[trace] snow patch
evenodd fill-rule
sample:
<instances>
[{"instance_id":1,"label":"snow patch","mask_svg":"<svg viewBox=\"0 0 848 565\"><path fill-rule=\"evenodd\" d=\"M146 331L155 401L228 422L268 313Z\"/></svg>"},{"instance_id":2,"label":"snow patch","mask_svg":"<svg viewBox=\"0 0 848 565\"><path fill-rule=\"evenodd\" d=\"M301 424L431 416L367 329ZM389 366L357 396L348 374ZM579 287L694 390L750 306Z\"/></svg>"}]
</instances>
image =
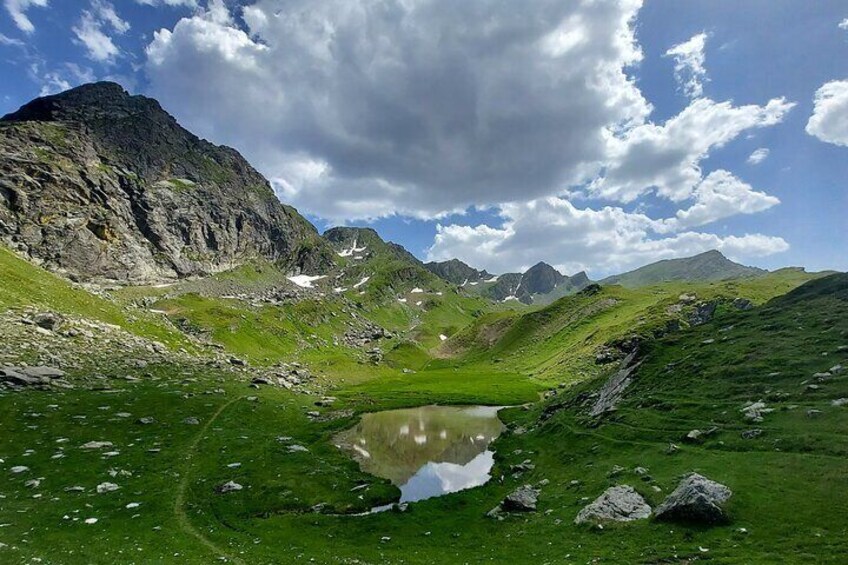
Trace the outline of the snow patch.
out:
<instances>
[{"instance_id":1,"label":"snow patch","mask_svg":"<svg viewBox=\"0 0 848 565\"><path fill-rule=\"evenodd\" d=\"M500 276L495 276L483 282L490 283L494 283L498 281L499 277Z\"/></svg>"},{"instance_id":2,"label":"snow patch","mask_svg":"<svg viewBox=\"0 0 848 565\"><path fill-rule=\"evenodd\" d=\"M519 300L518 299L515 295L510 295L512 296L508 296L502 300L502 302L515 301Z\"/></svg>"},{"instance_id":3,"label":"snow patch","mask_svg":"<svg viewBox=\"0 0 848 565\"><path fill-rule=\"evenodd\" d=\"M327 277L324 275L319 276L301 275L295 275L297 276L287 277L289 281L300 287L305 288L311 288L313 287L312 283L316 281Z\"/></svg>"},{"instance_id":4,"label":"snow patch","mask_svg":"<svg viewBox=\"0 0 848 565\"><path fill-rule=\"evenodd\" d=\"M398 298L398 302L401 303L407 303L407 299L405 298Z\"/></svg>"},{"instance_id":5,"label":"snow patch","mask_svg":"<svg viewBox=\"0 0 848 565\"><path fill-rule=\"evenodd\" d=\"M337 253L339 257L349 257L353 256L366 250L368 246L357 247L358 240L355 239L351 248L343 250ZM361 256L358 256L354 259L361 259Z\"/></svg>"},{"instance_id":6,"label":"snow patch","mask_svg":"<svg viewBox=\"0 0 848 565\"><path fill-rule=\"evenodd\" d=\"M419 293L423 293L424 291L423 289L416 287L411 290L411 293L415 294Z\"/></svg>"},{"instance_id":7,"label":"snow patch","mask_svg":"<svg viewBox=\"0 0 848 565\"><path fill-rule=\"evenodd\" d=\"M353 288L359 288L370 280L370 276L365 276L367 277L362 278L359 282L354 285Z\"/></svg>"},{"instance_id":8,"label":"snow patch","mask_svg":"<svg viewBox=\"0 0 848 565\"><path fill-rule=\"evenodd\" d=\"M335 294L336 293L338 294L341 293L345 292L349 289L343 287L337 287L333 289Z\"/></svg>"}]
</instances>

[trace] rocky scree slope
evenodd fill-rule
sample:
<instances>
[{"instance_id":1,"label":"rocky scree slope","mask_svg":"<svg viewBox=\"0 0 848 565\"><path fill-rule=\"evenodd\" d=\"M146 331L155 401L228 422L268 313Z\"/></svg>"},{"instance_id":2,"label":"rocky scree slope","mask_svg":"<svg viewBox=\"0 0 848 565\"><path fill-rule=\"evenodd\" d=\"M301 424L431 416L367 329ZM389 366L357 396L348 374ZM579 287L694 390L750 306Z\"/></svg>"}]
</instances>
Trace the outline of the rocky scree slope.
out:
<instances>
[{"instance_id":1,"label":"rocky scree slope","mask_svg":"<svg viewBox=\"0 0 848 565\"><path fill-rule=\"evenodd\" d=\"M153 99L131 95L115 83L94 83L33 101L0 120L0 237L13 248L53 270L80 281L151 282L209 274L231 269L253 258L269 259L292 272L317 272L335 263L333 253L307 220L277 200L268 182L236 150L211 144L187 131Z\"/></svg>"}]
</instances>

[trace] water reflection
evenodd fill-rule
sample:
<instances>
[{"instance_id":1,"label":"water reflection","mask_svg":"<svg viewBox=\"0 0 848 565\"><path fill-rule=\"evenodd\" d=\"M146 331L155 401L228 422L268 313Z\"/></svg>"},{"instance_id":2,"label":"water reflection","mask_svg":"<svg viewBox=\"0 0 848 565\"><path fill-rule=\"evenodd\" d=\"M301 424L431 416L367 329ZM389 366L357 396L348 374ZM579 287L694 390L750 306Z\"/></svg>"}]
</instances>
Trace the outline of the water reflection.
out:
<instances>
[{"instance_id":1,"label":"water reflection","mask_svg":"<svg viewBox=\"0 0 848 565\"><path fill-rule=\"evenodd\" d=\"M463 407L426 406L418 408L365 414L358 425L336 437L336 444L350 453L357 460L364 471L389 480L401 489L401 502L412 502L481 485L488 481L493 463L493 452L487 448L504 428L497 416L498 408L481 406Z\"/></svg>"}]
</instances>

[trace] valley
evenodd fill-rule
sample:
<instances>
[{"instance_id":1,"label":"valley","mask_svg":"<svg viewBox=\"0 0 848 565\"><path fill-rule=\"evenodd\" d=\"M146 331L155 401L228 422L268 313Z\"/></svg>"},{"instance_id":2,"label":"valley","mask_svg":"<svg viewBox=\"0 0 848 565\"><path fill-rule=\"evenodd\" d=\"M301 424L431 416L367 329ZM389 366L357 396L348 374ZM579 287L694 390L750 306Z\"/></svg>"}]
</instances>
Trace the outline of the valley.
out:
<instances>
[{"instance_id":1,"label":"valley","mask_svg":"<svg viewBox=\"0 0 848 565\"><path fill-rule=\"evenodd\" d=\"M0 561L12 563L596 563L693 563L840 562L848 547L848 274L789 268L772 271L744 267L715 252L661 262L595 283L584 273L565 275L543 262L523 273L492 274L458 262L426 264L369 228L338 227L320 234L301 215L277 202L267 182L233 150L212 145L186 132L152 100L129 96L116 85L99 84L38 101L0 122L0 237L0 473ZM733 493L674 509L675 491L695 472ZM439 483L414 492L413 478ZM455 467L479 464L468 477ZM626 495L627 504L602 498Z\"/></svg>"}]
</instances>

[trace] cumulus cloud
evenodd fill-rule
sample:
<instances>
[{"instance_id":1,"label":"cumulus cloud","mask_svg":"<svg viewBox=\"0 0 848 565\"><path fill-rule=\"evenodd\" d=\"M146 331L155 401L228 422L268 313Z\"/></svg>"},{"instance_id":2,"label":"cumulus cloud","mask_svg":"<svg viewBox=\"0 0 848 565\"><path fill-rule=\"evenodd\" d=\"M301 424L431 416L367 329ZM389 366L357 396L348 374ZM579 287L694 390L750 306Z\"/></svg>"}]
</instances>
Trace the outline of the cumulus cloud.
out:
<instances>
[{"instance_id":1,"label":"cumulus cloud","mask_svg":"<svg viewBox=\"0 0 848 565\"><path fill-rule=\"evenodd\" d=\"M718 170L709 174L699 185L694 193L694 203L691 207L678 211L675 218L661 222L667 229L677 230L701 226L739 214L752 214L764 211L780 203L779 199L763 192L755 191L751 186L724 170Z\"/></svg>"},{"instance_id":2,"label":"cumulus cloud","mask_svg":"<svg viewBox=\"0 0 848 565\"><path fill-rule=\"evenodd\" d=\"M747 159L747 162L752 165L757 165L764 161L764 160L768 158L770 151L768 148L759 148L754 151L751 154Z\"/></svg>"},{"instance_id":3,"label":"cumulus cloud","mask_svg":"<svg viewBox=\"0 0 848 565\"><path fill-rule=\"evenodd\" d=\"M34 32L35 28L31 21L26 14L27 10L31 7L47 7L49 0L4 0L4 6L12 18L16 26L22 31L28 34Z\"/></svg>"},{"instance_id":4,"label":"cumulus cloud","mask_svg":"<svg viewBox=\"0 0 848 565\"><path fill-rule=\"evenodd\" d=\"M428 260L443 260L456 257L476 266L495 272L523 270L540 260L553 261L562 272L573 273L584 270L597 277L643 265L652 261L689 256L716 248L736 260L767 255L787 250L789 246L783 238L756 234L722 237L712 234L684 231L665 236L657 234L665 229L663 225L643 214L627 212L618 207L607 207L597 210L576 207L566 199L551 197L523 203L505 205L502 210L504 222L501 227L480 226L439 225L433 246L428 251Z\"/></svg>"},{"instance_id":5,"label":"cumulus cloud","mask_svg":"<svg viewBox=\"0 0 848 565\"><path fill-rule=\"evenodd\" d=\"M716 102L703 98L694 101L678 115L671 118L661 125L648 123L632 128L620 136L609 138L609 162L605 174L593 182L591 191L601 197L627 203L652 190L661 196L676 202L688 199L702 178L700 162L708 156L711 150L722 147L747 130L771 126L781 122L795 104L782 98L770 100L765 106L751 105L735 106L730 102Z\"/></svg>"},{"instance_id":6,"label":"cumulus cloud","mask_svg":"<svg viewBox=\"0 0 848 565\"><path fill-rule=\"evenodd\" d=\"M650 121L652 108L628 73L644 57L633 33L641 0L528 0L521 10L497 0L458 3L447 0L252 0L233 13L222 0L211 0L206 7L155 33L145 52L150 91L187 126L206 137L239 148L271 181L281 199L331 222L401 215L434 219L476 207L501 210L501 227L441 225L430 258L457 257L494 270L509 270L545 258L570 270L616 268L717 248L740 257L782 251L788 246L782 239L758 234L721 237L692 230L735 214L761 212L779 203L777 199L753 188L727 171L703 171L701 162L748 130L779 124L794 105L782 98L743 106L703 98L705 33L667 51L691 103L663 124ZM656 220L617 206L577 208L566 195L579 194L616 203L630 203L652 193L680 209Z\"/></svg>"},{"instance_id":7,"label":"cumulus cloud","mask_svg":"<svg viewBox=\"0 0 848 565\"><path fill-rule=\"evenodd\" d=\"M843 20L838 24L839 29L848 30L848 18L847 18Z\"/></svg>"},{"instance_id":8,"label":"cumulus cloud","mask_svg":"<svg viewBox=\"0 0 848 565\"><path fill-rule=\"evenodd\" d=\"M78 23L72 29L78 41L86 48L88 57L94 61L107 63L112 62L121 52L107 31L111 31L119 35L127 32L130 28L130 24L118 16L112 4L103 0L92 0L89 9L83 10Z\"/></svg>"},{"instance_id":9,"label":"cumulus cloud","mask_svg":"<svg viewBox=\"0 0 848 565\"><path fill-rule=\"evenodd\" d=\"M842 146L848 146L848 80L840 80L826 83L815 93L813 113L806 126L806 132L824 142Z\"/></svg>"},{"instance_id":10,"label":"cumulus cloud","mask_svg":"<svg viewBox=\"0 0 848 565\"><path fill-rule=\"evenodd\" d=\"M674 74L680 88L685 95L691 98L697 98L703 95L703 85L708 79L705 66L705 48L707 37L706 32L695 35L687 41L676 45L666 51L665 56L673 58L675 62L674 69Z\"/></svg>"},{"instance_id":11,"label":"cumulus cloud","mask_svg":"<svg viewBox=\"0 0 848 565\"><path fill-rule=\"evenodd\" d=\"M172 30L159 30L147 50L151 91L186 124L207 136L240 147L271 178L282 179L294 204L331 218L360 209L374 198L367 187L380 185L391 189L382 196L384 210L419 216L433 216L472 205L489 205L523 196L544 196L590 177L606 155L606 131L641 122L651 109L625 70L642 58L631 25L641 3L637 0L592 2L532 0L520 11L509 3L490 1L456 3L446 0L387 2L372 0L259 0L243 8L244 29L234 22L221 2L178 22ZM294 183L288 172L301 169L304 162L321 162L324 173L311 184ZM338 198L345 200L347 213L339 207Z\"/></svg>"}]
</instances>

